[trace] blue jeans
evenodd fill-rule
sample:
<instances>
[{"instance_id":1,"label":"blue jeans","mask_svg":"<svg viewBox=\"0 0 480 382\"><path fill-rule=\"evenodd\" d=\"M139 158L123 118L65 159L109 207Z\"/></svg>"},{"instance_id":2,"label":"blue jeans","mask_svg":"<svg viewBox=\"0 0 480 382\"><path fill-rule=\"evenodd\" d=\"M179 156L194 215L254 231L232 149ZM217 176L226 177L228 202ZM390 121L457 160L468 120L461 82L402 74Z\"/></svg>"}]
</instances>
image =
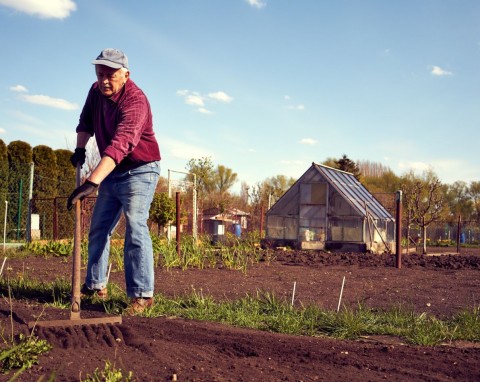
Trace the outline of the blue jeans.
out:
<instances>
[{"instance_id":1,"label":"blue jeans","mask_svg":"<svg viewBox=\"0 0 480 382\"><path fill-rule=\"evenodd\" d=\"M89 235L87 272L85 282L87 287L94 289L104 289L107 284L107 275L111 236L123 211L125 216L126 226L124 249L124 259L126 290L128 297L152 297L154 289L154 271L152 243L147 223L151 203L160 174L160 162L156 161L142 165L134 169L123 172L113 172L106 177L99 187L98 196L93 213Z\"/></svg>"}]
</instances>

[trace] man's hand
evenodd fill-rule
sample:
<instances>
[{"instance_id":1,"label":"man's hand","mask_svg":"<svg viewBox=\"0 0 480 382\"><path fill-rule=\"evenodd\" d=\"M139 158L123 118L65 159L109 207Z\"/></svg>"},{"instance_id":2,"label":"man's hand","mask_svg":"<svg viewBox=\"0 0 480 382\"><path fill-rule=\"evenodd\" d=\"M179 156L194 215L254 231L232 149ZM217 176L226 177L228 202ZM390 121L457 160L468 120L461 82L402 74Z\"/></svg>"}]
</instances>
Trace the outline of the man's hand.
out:
<instances>
[{"instance_id":1,"label":"man's hand","mask_svg":"<svg viewBox=\"0 0 480 382\"><path fill-rule=\"evenodd\" d=\"M72 209L74 204L79 200L81 201L87 196L91 194L97 190L99 185L87 179L84 184L75 189L68 199L67 204L67 209L70 210Z\"/></svg>"},{"instance_id":2,"label":"man's hand","mask_svg":"<svg viewBox=\"0 0 480 382\"><path fill-rule=\"evenodd\" d=\"M78 162L79 164L80 162L80 167L85 163L86 157L86 149L77 147L74 152L70 158L70 160L73 166L76 167Z\"/></svg>"}]
</instances>

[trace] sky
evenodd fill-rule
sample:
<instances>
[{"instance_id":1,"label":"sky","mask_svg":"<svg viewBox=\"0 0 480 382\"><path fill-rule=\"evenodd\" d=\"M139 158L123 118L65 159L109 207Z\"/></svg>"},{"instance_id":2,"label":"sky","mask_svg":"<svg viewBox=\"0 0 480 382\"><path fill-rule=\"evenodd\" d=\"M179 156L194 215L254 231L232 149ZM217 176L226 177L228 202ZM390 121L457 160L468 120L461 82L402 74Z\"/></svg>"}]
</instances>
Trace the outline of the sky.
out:
<instances>
[{"instance_id":1,"label":"sky","mask_svg":"<svg viewBox=\"0 0 480 382\"><path fill-rule=\"evenodd\" d=\"M190 159L210 158L214 165L224 165L238 174L237 190L242 181L251 186L273 176L300 177L312 164L345 155L355 161L377 162L389 167L399 176L411 170L420 175L424 170L433 170L443 183L480 181L480 0L466 0L145 0L138 2L123 0L0 0L1 67L0 86L0 137L6 144L18 140L59 149L74 149L78 119L88 91L95 79L93 61L103 48L121 49L128 56L132 80L146 93L152 108L155 131L162 154L162 176L184 171Z\"/></svg>"}]
</instances>

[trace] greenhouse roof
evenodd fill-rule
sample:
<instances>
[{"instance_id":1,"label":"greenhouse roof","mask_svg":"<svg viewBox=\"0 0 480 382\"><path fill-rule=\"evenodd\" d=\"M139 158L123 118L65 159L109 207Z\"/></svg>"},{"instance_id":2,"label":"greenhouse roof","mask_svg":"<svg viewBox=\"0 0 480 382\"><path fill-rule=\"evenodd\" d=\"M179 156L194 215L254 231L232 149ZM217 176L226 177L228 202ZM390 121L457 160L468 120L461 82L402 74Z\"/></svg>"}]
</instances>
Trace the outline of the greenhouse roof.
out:
<instances>
[{"instance_id":1,"label":"greenhouse roof","mask_svg":"<svg viewBox=\"0 0 480 382\"><path fill-rule=\"evenodd\" d=\"M326 166L324 165L312 163L312 166L323 175L334 188L349 202L351 206L364 216L371 215L374 219L395 220L392 216L380 202L357 180L353 174Z\"/></svg>"}]
</instances>

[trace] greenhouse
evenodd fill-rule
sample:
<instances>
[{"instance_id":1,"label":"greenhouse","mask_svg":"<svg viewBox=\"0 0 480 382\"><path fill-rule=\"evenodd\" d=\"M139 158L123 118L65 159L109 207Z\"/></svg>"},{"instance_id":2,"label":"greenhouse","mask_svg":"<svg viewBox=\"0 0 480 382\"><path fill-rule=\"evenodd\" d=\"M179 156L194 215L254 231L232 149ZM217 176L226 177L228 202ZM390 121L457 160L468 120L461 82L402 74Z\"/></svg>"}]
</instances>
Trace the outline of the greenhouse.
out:
<instances>
[{"instance_id":1,"label":"greenhouse","mask_svg":"<svg viewBox=\"0 0 480 382\"><path fill-rule=\"evenodd\" d=\"M387 210L352 174L323 165L312 163L312 165L280 199L266 213L266 236L264 243L269 246L289 246L300 249L322 249L345 250L380 253L395 251L395 220Z\"/></svg>"}]
</instances>

